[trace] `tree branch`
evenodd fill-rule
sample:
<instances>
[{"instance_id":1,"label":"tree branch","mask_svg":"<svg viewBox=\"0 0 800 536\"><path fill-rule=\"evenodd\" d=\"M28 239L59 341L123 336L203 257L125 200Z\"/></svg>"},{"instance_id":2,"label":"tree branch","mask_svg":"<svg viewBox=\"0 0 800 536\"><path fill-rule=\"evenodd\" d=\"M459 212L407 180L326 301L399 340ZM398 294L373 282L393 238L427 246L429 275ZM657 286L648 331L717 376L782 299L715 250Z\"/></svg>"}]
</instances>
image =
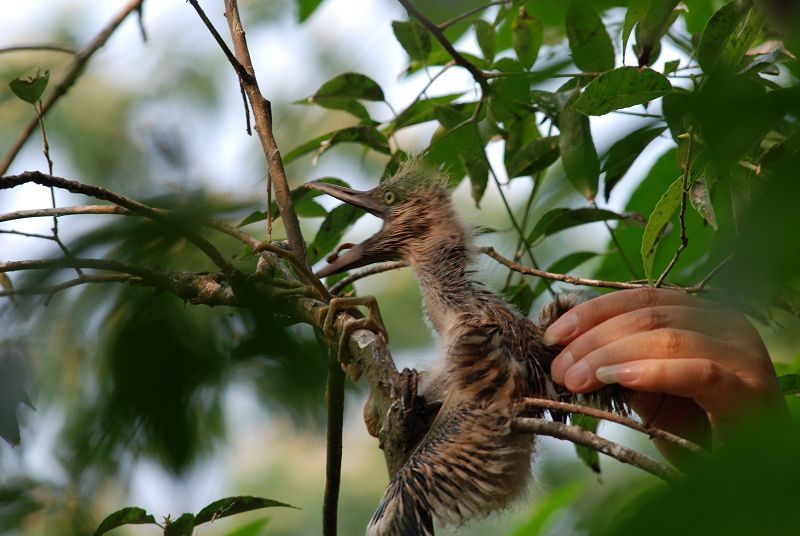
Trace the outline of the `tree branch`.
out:
<instances>
[{"instance_id":1,"label":"tree branch","mask_svg":"<svg viewBox=\"0 0 800 536\"><path fill-rule=\"evenodd\" d=\"M476 83L480 85L484 95L488 95L491 91L487 80L483 72L470 62L454 48L445 35L441 28L431 21L420 11L413 4L410 0L398 0L401 5L405 8L409 15L418 20L437 40L453 59L457 64L469 71Z\"/></svg>"},{"instance_id":2,"label":"tree branch","mask_svg":"<svg viewBox=\"0 0 800 536\"><path fill-rule=\"evenodd\" d=\"M307 254L299 223L291 201L290 191L281 156L272 129L272 115L270 103L261 93L258 85L239 14L236 0L225 0L225 15L229 25L235 52L235 57L229 56L229 50L224 42L218 42L233 66L249 100L253 113L255 128L262 146L267 162L270 178L274 183L277 200L290 246L296 257L302 263L307 265ZM207 26L213 35L219 35L208 21ZM200 12L196 2L191 3Z\"/></svg>"},{"instance_id":3,"label":"tree branch","mask_svg":"<svg viewBox=\"0 0 800 536\"><path fill-rule=\"evenodd\" d=\"M42 116L46 115L56 102L67 93L68 89L73 85L80 76L91 57L102 47L121 24L131 13L140 10L144 0L131 0L124 8L117 13L101 31L86 47L76 54L73 61L64 77L53 89L49 96L42 103L40 112ZM21 134L0 162L0 175L4 175L17 155L36 128L38 121L38 117L34 117L29 122Z\"/></svg>"},{"instance_id":4,"label":"tree branch","mask_svg":"<svg viewBox=\"0 0 800 536\"><path fill-rule=\"evenodd\" d=\"M581 414L619 424L648 435L649 437L663 440L695 454L701 455L706 453L700 446L683 438L655 427L646 425L624 416L592 407L539 398L525 398L522 402L525 407L536 408Z\"/></svg>"},{"instance_id":5,"label":"tree branch","mask_svg":"<svg viewBox=\"0 0 800 536\"><path fill-rule=\"evenodd\" d=\"M31 182L45 186L56 187L75 193L83 194L110 202L159 222L172 224L179 228L186 238L193 243L211 259L222 271L226 276L231 277L239 272L236 268L209 242L165 212L157 210L132 199L113 192L104 188L46 174L36 171L30 171L15 175L0 177L0 189L10 189L25 183Z\"/></svg>"},{"instance_id":6,"label":"tree branch","mask_svg":"<svg viewBox=\"0 0 800 536\"><path fill-rule=\"evenodd\" d=\"M78 52L72 48L66 45L46 44L44 45L21 45L4 47L0 48L0 54L25 51L44 52L59 52L72 55L76 55Z\"/></svg>"},{"instance_id":7,"label":"tree branch","mask_svg":"<svg viewBox=\"0 0 800 536\"><path fill-rule=\"evenodd\" d=\"M323 501L323 536L336 536L337 532L338 506L341 478L342 444L342 436L345 390L344 391L345 375L337 358L335 350L331 350L328 365L327 398L328 407L326 449L326 476Z\"/></svg>"},{"instance_id":8,"label":"tree branch","mask_svg":"<svg viewBox=\"0 0 800 536\"><path fill-rule=\"evenodd\" d=\"M393 261L375 265L355 273L349 275L336 283L330 287L329 291L333 296L338 295L340 291L352 283L360 279L376 274L398 269L409 266L409 264L405 261Z\"/></svg>"},{"instance_id":9,"label":"tree branch","mask_svg":"<svg viewBox=\"0 0 800 536\"><path fill-rule=\"evenodd\" d=\"M63 290L84 284L99 283L124 282L130 282L139 283L143 282L143 278L129 274L99 274L97 275L83 275L74 279L57 284L45 287L34 287L4 290L0 290L0 297L30 295L46 295L51 296Z\"/></svg>"},{"instance_id":10,"label":"tree branch","mask_svg":"<svg viewBox=\"0 0 800 536\"><path fill-rule=\"evenodd\" d=\"M517 418L512 423L512 429L519 432L530 433L549 436L575 443L612 457L620 461L637 467L666 481L675 481L681 477L681 473L670 467L663 465L649 457L634 450L611 441L578 427L567 425L563 423L536 418Z\"/></svg>"}]
</instances>

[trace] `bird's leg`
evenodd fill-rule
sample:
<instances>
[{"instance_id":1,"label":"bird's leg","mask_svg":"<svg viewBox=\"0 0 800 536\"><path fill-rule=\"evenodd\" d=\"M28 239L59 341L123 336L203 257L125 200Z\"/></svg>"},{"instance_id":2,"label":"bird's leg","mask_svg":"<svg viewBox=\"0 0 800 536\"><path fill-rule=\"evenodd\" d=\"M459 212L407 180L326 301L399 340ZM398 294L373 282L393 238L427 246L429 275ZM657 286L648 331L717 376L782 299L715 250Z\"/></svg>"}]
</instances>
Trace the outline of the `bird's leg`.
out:
<instances>
[{"instance_id":1,"label":"bird's leg","mask_svg":"<svg viewBox=\"0 0 800 536\"><path fill-rule=\"evenodd\" d=\"M362 297L340 297L332 298L327 306L322 307L319 312L320 318L324 317L322 324L323 332L326 337L333 339L335 335L334 323L337 315L343 311L361 306L366 308L368 312L367 316L363 318L352 319L346 322L342 327L338 341L337 354L337 360L344 365L350 364L346 357L346 344L351 334L357 329L367 329L383 336L387 343L389 339L388 333L383 322L376 299L372 295ZM349 370L350 374L357 379L360 373Z\"/></svg>"}]
</instances>

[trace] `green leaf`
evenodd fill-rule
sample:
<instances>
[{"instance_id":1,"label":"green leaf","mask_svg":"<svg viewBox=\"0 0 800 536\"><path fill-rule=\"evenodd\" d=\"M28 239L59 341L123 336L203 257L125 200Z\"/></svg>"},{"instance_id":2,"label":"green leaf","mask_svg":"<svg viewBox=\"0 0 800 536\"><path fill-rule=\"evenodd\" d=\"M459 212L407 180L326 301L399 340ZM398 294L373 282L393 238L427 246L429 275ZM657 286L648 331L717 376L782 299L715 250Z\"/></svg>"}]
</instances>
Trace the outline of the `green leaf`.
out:
<instances>
[{"instance_id":1,"label":"green leaf","mask_svg":"<svg viewBox=\"0 0 800 536\"><path fill-rule=\"evenodd\" d=\"M298 10L299 22L303 22L311 16L318 7L321 4L322 0L298 0Z\"/></svg>"},{"instance_id":2,"label":"green leaf","mask_svg":"<svg viewBox=\"0 0 800 536\"><path fill-rule=\"evenodd\" d=\"M559 126L560 122L560 114L569 101L572 95L570 91L549 92L538 90L531 90L530 95L531 101L538 111L542 112L555 126Z\"/></svg>"},{"instance_id":3,"label":"green leaf","mask_svg":"<svg viewBox=\"0 0 800 536\"><path fill-rule=\"evenodd\" d=\"M530 69L536 60L538 53L543 41L543 26L541 20L535 17L528 16L523 10L514 20L512 24L512 45L519 61L526 69Z\"/></svg>"},{"instance_id":4,"label":"green leaf","mask_svg":"<svg viewBox=\"0 0 800 536\"><path fill-rule=\"evenodd\" d=\"M366 109L358 100L379 101L384 101L384 94L379 85L370 78L360 73L347 72L339 75L324 83L313 95L299 101L295 101L295 104L316 104L326 108L346 111L370 123L371 119Z\"/></svg>"},{"instance_id":5,"label":"green leaf","mask_svg":"<svg viewBox=\"0 0 800 536\"><path fill-rule=\"evenodd\" d=\"M660 40L668 31L672 21L674 10L680 0L651 0L647 2L646 10L639 15L636 33L636 43L638 62L640 66L651 65L657 58L660 52Z\"/></svg>"},{"instance_id":6,"label":"green leaf","mask_svg":"<svg viewBox=\"0 0 800 536\"><path fill-rule=\"evenodd\" d=\"M626 219L625 216L609 210L588 207L576 208L578 209L562 208L558 208L552 209L543 214L529 235L527 240L528 244L532 246L536 244L543 238L569 228L589 223L601 221Z\"/></svg>"},{"instance_id":7,"label":"green leaf","mask_svg":"<svg viewBox=\"0 0 800 536\"><path fill-rule=\"evenodd\" d=\"M156 524L154 517L141 508L137 507L126 507L107 516L98 527L93 534L93 536L99 536L113 529L124 525L135 524Z\"/></svg>"},{"instance_id":8,"label":"green leaf","mask_svg":"<svg viewBox=\"0 0 800 536\"><path fill-rule=\"evenodd\" d=\"M582 1L573 1L568 8L566 16L566 29L573 60L576 66L584 72L603 72L614 68L614 50L610 38L600 17L594 9Z\"/></svg>"},{"instance_id":9,"label":"green leaf","mask_svg":"<svg viewBox=\"0 0 800 536\"><path fill-rule=\"evenodd\" d=\"M328 133L313 139L295 148L284 156L283 161L287 164L306 154L317 151L317 158L337 144L349 142L362 144L384 154L390 154L390 149L386 137L372 125L360 125L358 126L350 127Z\"/></svg>"},{"instance_id":10,"label":"green leaf","mask_svg":"<svg viewBox=\"0 0 800 536\"><path fill-rule=\"evenodd\" d=\"M313 242L308 248L309 263L313 264L319 261L333 249L340 241L344 234L354 222L364 214L362 210L345 203L334 208L328 214L321 224Z\"/></svg>"},{"instance_id":11,"label":"green leaf","mask_svg":"<svg viewBox=\"0 0 800 536\"><path fill-rule=\"evenodd\" d=\"M523 76L515 76L498 77L490 82L491 90L489 105L493 115L497 121L504 121L516 115L525 115L531 111L531 101L530 82ZM517 61L507 58L496 61L496 68L505 73L524 73L524 67Z\"/></svg>"},{"instance_id":12,"label":"green leaf","mask_svg":"<svg viewBox=\"0 0 800 536\"><path fill-rule=\"evenodd\" d=\"M665 62L663 70L663 75L667 76L677 71L680 63L680 59L675 59L677 60L672 60Z\"/></svg>"},{"instance_id":13,"label":"green leaf","mask_svg":"<svg viewBox=\"0 0 800 536\"><path fill-rule=\"evenodd\" d=\"M451 94L428 98L414 102L408 107L400 112L395 120L388 126L387 133L393 133L402 128L409 126L431 121L436 119L434 115L434 108L438 106L450 103L463 95L461 92Z\"/></svg>"},{"instance_id":14,"label":"green leaf","mask_svg":"<svg viewBox=\"0 0 800 536\"><path fill-rule=\"evenodd\" d=\"M323 194L318 191L309 189L304 186L301 186L292 190L290 194L291 200L297 214L302 217L319 217L327 215L327 211L317 203L313 199ZM237 227L241 227L267 219L267 211L255 211L246 217ZM313 181L327 183L345 187L350 187L348 183L340 179L333 177L326 177ZM271 213L274 220L280 218L279 208L277 202L273 201L271 205Z\"/></svg>"},{"instance_id":15,"label":"green leaf","mask_svg":"<svg viewBox=\"0 0 800 536\"><path fill-rule=\"evenodd\" d=\"M608 198L615 185L623 178L634 162L647 146L664 131L666 127L652 127L648 126L632 132L613 144L608 151L602 166L601 171L606 173L605 180L605 197Z\"/></svg>"},{"instance_id":16,"label":"green leaf","mask_svg":"<svg viewBox=\"0 0 800 536\"><path fill-rule=\"evenodd\" d=\"M482 173L478 168L469 169L476 164L474 158L483 154L484 144L477 126L474 122L462 122L451 128L444 130L440 135L435 136L427 150L428 157L432 163L443 166L444 171L449 175L451 186L457 185L467 173L475 173L480 180ZM454 116L449 121L454 121L458 118Z\"/></svg>"},{"instance_id":17,"label":"green leaf","mask_svg":"<svg viewBox=\"0 0 800 536\"><path fill-rule=\"evenodd\" d=\"M722 6L708 21L699 42L697 49L697 59L704 71L709 72L719 67L732 71L737 70L745 54L759 34L762 26L762 20L755 10L751 10L749 2L735 0Z\"/></svg>"},{"instance_id":18,"label":"green leaf","mask_svg":"<svg viewBox=\"0 0 800 536\"><path fill-rule=\"evenodd\" d=\"M509 179L521 176L531 175L547 168L559 158L559 136L550 136L533 140L512 151L506 167Z\"/></svg>"},{"instance_id":19,"label":"green leaf","mask_svg":"<svg viewBox=\"0 0 800 536\"><path fill-rule=\"evenodd\" d=\"M294 506L274 500L250 496L237 496L222 499L215 501L208 505L195 515L195 524L205 523L217 519L241 513L263 508L272 507L281 507L296 508Z\"/></svg>"},{"instance_id":20,"label":"green leaf","mask_svg":"<svg viewBox=\"0 0 800 536\"><path fill-rule=\"evenodd\" d=\"M430 35L427 30L414 20L410 21L393 21L392 24L393 31L398 41L408 54L411 59L424 63L428 58L432 49L432 45Z\"/></svg>"},{"instance_id":21,"label":"green leaf","mask_svg":"<svg viewBox=\"0 0 800 536\"><path fill-rule=\"evenodd\" d=\"M238 527L227 533L223 536L264 536L264 530L270 520L269 518L262 518Z\"/></svg>"},{"instance_id":22,"label":"green leaf","mask_svg":"<svg viewBox=\"0 0 800 536\"><path fill-rule=\"evenodd\" d=\"M194 515L190 513L184 513L174 521L168 522L163 532L164 536L192 536L196 524Z\"/></svg>"},{"instance_id":23,"label":"green leaf","mask_svg":"<svg viewBox=\"0 0 800 536\"><path fill-rule=\"evenodd\" d=\"M577 455L594 473L601 473L599 458L599 453L595 450L576 444L575 446ZM600 422L597 418L581 414L573 413L570 416L570 423L592 433L596 433Z\"/></svg>"},{"instance_id":24,"label":"green leaf","mask_svg":"<svg viewBox=\"0 0 800 536\"><path fill-rule=\"evenodd\" d=\"M622 36L622 48L623 54L625 53L630 35L634 26L647 11L649 4L649 0L631 0L628 5L623 25Z\"/></svg>"},{"instance_id":25,"label":"green leaf","mask_svg":"<svg viewBox=\"0 0 800 536\"><path fill-rule=\"evenodd\" d=\"M692 182L688 196L692 206L712 227L715 231L718 230L717 222L713 206L711 202L710 196L706 180L702 179Z\"/></svg>"},{"instance_id":26,"label":"green leaf","mask_svg":"<svg viewBox=\"0 0 800 536\"><path fill-rule=\"evenodd\" d=\"M538 503L529 518L514 528L510 536L538 536L549 533L546 529L553 526L553 520L559 516L567 516L571 505L575 505L587 485L582 481L572 481L548 492Z\"/></svg>"},{"instance_id":27,"label":"green leaf","mask_svg":"<svg viewBox=\"0 0 800 536\"><path fill-rule=\"evenodd\" d=\"M641 244L641 253L646 277L652 284L653 278L653 265L656 252L666 227L680 206L682 195L683 177L678 177L663 195L655 206L647 222Z\"/></svg>"},{"instance_id":28,"label":"green leaf","mask_svg":"<svg viewBox=\"0 0 800 536\"><path fill-rule=\"evenodd\" d=\"M557 260L547 268L547 271L552 273L567 274L585 262L599 255L595 252L583 251L578 251L567 255ZM546 288L545 280L541 280L534 290L534 297L538 297Z\"/></svg>"},{"instance_id":29,"label":"green leaf","mask_svg":"<svg viewBox=\"0 0 800 536\"><path fill-rule=\"evenodd\" d=\"M615 110L645 103L672 92L672 86L665 76L649 68L622 67L603 74L591 81L574 104L574 108L587 115L603 115Z\"/></svg>"},{"instance_id":30,"label":"green leaf","mask_svg":"<svg viewBox=\"0 0 800 536\"><path fill-rule=\"evenodd\" d=\"M787 374L778 377L782 392L786 395L793 394L800 394L800 374Z\"/></svg>"},{"instance_id":31,"label":"green leaf","mask_svg":"<svg viewBox=\"0 0 800 536\"><path fill-rule=\"evenodd\" d=\"M474 24L474 30L478 44L484 57L488 61L493 61L496 50L496 40L494 28L489 22L483 19L477 19Z\"/></svg>"},{"instance_id":32,"label":"green leaf","mask_svg":"<svg viewBox=\"0 0 800 536\"><path fill-rule=\"evenodd\" d=\"M34 75L24 78L17 78L10 81L9 86L13 93L22 100L30 104L35 104L41 97L48 84L50 74L48 70L43 73L38 72Z\"/></svg>"},{"instance_id":33,"label":"green leaf","mask_svg":"<svg viewBox=\"0 0 800 536\"><path fill-rule=\"evenodd\" d=\"M568 104L561 113L559 125L560 129L559 147L564 169L568 179L576 189L580 193L588 200L594 200L598 189L599 162L591 133L588 117L575 110L571 104Z\"/></svg>"}]
</instances>

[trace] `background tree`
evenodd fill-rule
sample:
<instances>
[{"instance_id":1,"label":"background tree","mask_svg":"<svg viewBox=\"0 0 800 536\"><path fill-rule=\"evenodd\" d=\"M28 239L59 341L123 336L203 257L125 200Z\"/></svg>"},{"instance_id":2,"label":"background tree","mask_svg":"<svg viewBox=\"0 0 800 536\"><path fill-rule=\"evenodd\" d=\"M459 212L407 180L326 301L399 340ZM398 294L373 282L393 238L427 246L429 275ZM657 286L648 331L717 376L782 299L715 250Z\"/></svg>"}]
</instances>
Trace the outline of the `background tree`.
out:
<instances>
[{"instance_id":1,"label":"background tree","mask_svg":"<svg viewBox=\"0 0 800 536\"><path fill-rule=\"evenodd\" d=\"M350 207L326 205L299 185L334 168L339 183L389 175L408 152L423 152L450 175L460 207L475 204L485 256L478 261L489 282L521 310L534 312L549 293L578 284L594 289L668 285L732 302L764 325L774 356L782 360L786 392L796 392L797 261L800 251L787 233L797 228L798 110L797 11L781 2L468 2L387 4L382 25L407 53L406 84L381 80L323 41L312 52L321 77L297 88L291 75L301 62L260 70L277 57L247 46L237 24L237 2L205 4L209 21L196 2L176 6L150 24L141 0L113 6L84 36L90 17L40 19L23 41L62 44L3 48L2 72L10 87L0 94L0 120L3 124L0 208L4 245L0 250L3 318L1 434L12 443L19 442L18 414L24 414L31 439L39 429L56 436L57 454L43 470L23 450L2 450L4 477L0 527L21 533L90 533L107 513L126 504L119 483L142 473L147 459L183 476L248 433L230 398L245 389L276 414L292 414L303 428L327 428L326 531L335 525L335 505L344 377L331 349L350 313L339 314L334 335L319 332L330 295L353 292L353 279L320 283L310 273L363 215ZM622 473L627 498L608 505L616 480L599 487L565 461L546 461L539 472L553 491L539 494L530 512L501 522L505 531L523 535L585 526L592 531L673 530L687 518L699 532L729 522L730 531L752 531L736 513L765 509L753 531L782 527L797 470L787 453L796 443L789 429L766 427L674 487L663 488L639 474ZM220 534L319 532L316 501L299 498L300 469L279 480L228 486L236 496L251 492L304 507L303 512L271 513L276 525L265 529L263 517L211 525ZM398 374L379 336L360 330L348 343L379 408L385 409L410 377ZM266 7L243 2L241 20L252 46L291 12L323 27L333 8L303 1ZM360 533L383 483L348 482L345 467L343 533ZM419 306L394 286L377 293L394 343L416 342L408 311ZM179 506L199 513L175 518L171 530L189 534L193 524L242 510L279 504L241 499L200 510L208 501ZM388 421L382 442L390 468L403 458L403 414ZM129 46L103 65L102 49L122 32L134 33L137 14L146 45ZM220 113L241 133L253 123L254 141L224 139L216 133ZM47 198L17 207L35 191L30 183L44 185ZM114 521L150 521L142 511ZM191 46L182 46L175 27L184 27ZM596 452L579 450L584 459L597 468ZM32 403L51 423L20 407ZM288 458L274 442L265 449ZM687 501L706 514L686 513ZM410 98L395 88L418 88ZM25 226L34 215L47 224ZM322 474L313 483L322 494Z\"/></svg>"}]
</instances>

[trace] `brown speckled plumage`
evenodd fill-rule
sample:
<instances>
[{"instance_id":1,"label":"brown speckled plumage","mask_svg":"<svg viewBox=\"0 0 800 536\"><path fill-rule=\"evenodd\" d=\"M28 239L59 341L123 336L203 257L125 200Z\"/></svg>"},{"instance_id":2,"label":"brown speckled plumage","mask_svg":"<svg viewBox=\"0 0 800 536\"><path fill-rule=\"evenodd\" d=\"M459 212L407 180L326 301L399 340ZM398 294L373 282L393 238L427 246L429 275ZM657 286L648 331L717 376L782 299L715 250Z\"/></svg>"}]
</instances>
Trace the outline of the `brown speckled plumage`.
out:
<instances>
[{"instance_id":1,"label":"brown speckled plumage","mask_svg":"<svg viewBox=\"0 0 800 536\"><path fill-rule=\"evenodd\" d=\"M541 340L544 329L572 305L572 300L560 298L544 309L538 323L532 322L471 278L472 233L461 223L453 208L442 176L414 160L401 168L396 175L370 191L344 195L326 186L324 191L369 210L384 219L383 229L331 263L328 274L382 260L405 259L410 263L420 284L429 321L440 338L444 352L442 365L437 372L430 372L423 395L430 402L443 403L430 428L388 486L385 495L366 530L369 536L408 536L433 534L433 524L459 525L471 519L483 517L507 506L525 491L529 479L534 437L511 430L516 401L529 396L570 397L550 381L549 366L559 349L545 347Z\"/></svg>"}]
</instances>

